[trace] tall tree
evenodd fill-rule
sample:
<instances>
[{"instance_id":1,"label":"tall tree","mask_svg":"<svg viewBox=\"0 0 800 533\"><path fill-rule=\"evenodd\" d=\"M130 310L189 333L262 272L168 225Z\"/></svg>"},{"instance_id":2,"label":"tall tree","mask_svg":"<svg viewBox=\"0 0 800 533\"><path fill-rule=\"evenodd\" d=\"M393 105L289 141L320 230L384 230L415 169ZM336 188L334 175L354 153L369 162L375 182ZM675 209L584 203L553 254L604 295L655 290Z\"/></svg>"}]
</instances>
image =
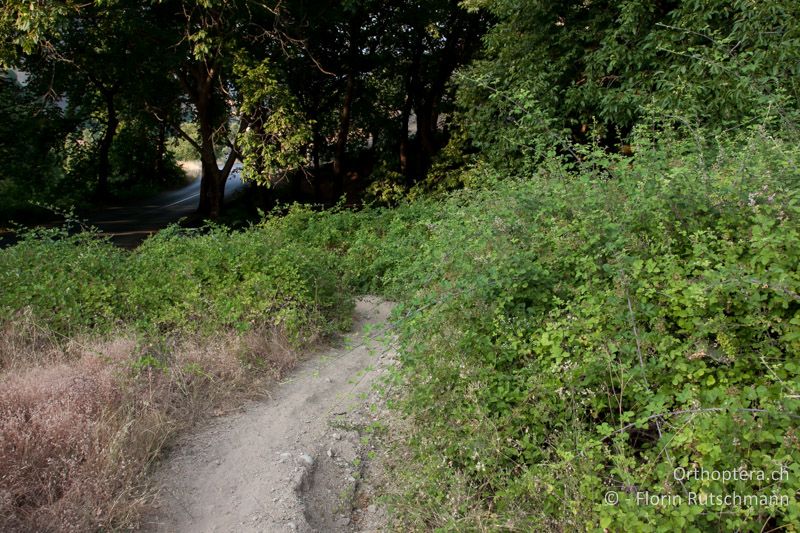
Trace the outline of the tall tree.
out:
<instances>
[{"instance_id":1,"label":"tall tree","mask_svg":"<svg viewBox=\"0 0 800 533\"><path fill-rule=\"evenodd\" d=\"M174 74L181 84L191 105L193 117L198 126L199 138L195 139L175 125L176 131L197 149L201 156L202 178L198 211L201 216L218 218L223 206L225 185L236 160L242 156L242 147L236 137L252 130L263 129L265 107L256 104L257 97L243 93L249 91L259 91L262 100L266 97L244 70L236 68L240 63L257 64L293 45L296 41L282 29L290 12L283 2L266 3L230 0L165 0L157 5L159 20L165 32L173 38L171 49L175 51ZM217 163L222 155L217 148L221 145L227 146L228 151L221 166ZM247 145L253 148L252 135Z\"/></svg>"},{"instance_id":2,"label":"tall tree","mask_svg":"<svg viewBox=\"0 0 800 533\"><path fill-rule=\"evenodd\" d=\"M160 148L153 151L152 174L160 176L167 172L166 133L162 125L149 119L148 102L156 102L164 108L174 106L177 100L175 84L170 81L163 54L158 53L166 44L160 39L152 4L130 0L116 0L92 3L63 2L45 4L34 9L24 2L10 1L0 11L0 31L5 37L2 54L5 59L27 72L27 86L50 100L57 100L76 127L91 133L91 165L78 167L78 172L93 175L95 197L107 198L111 174L124 173L130 165L124 163L113 169L111 154L119 130L126 124L135 124L147 136L145 129L152 130Z\"/></svg>"},{"instance_id":3,"label":"tall tree","mask_svg":"<svg viewBox=\"0 0 800 533\"><path fill-rule=\"evenodd\" d=\"M41 99L38 94L20 83L14 73L4 72L0 79L0 161L4 162L0 168L0 223L6 222L28 208L26 204L29 199L37 198L37 193L48 188L51 183L56 180L61 162L57 148L63 142L70 125L62 116L59 109L50 101Z\"/></svg>"},{"instance_id":4,"label":"tall tree","mask_svg":"<svg viewBox=\"0 0 800 533\"><path fill-rule=\"evenodd\" d=\"M134 44L138 37L141 19L135 11L137 7L120 4L112 8L99 8L91 3L71 11L52 25L34 53L23 56L20 66L30 73L30 82L56 97L66 99L66 104L74 108L83 107L85 111L96 110L94 117L101 125L101 133L96 145L96 195L101 199L107 197L109 178L112 172L109 155L120 123L120 100L124 93L132 94L132 84L136 77L134 67L142 60L134 53L137 49Z\"/></svg>"},{"instance_id":5,"label":"tall tree","mask_svg":"<svg viewBox=\"0 0 800 533\"><path fill-rule=\"evenodd\" d=\"M333 194L336 198L341 193L343 176L357 160L348 161L348 154L369 148L376 158L383 160L382 168L393 170L399 166L411 181L423 178L431 160L441 146L439 117L451 109L452 91L449 82L454 71L469 61L480 46L480 37L486 29L486 17L481 13L469 13L452 0L422 0L390 5L374 0L344 2L329 2L294 16L307 53L297 55L289 60L289 82L298 99L314 118L314 162L323 154L331 159L334 181ZM412 117L417 125L409 134Z\"/></svg>"},{"instance_id":6,"label":"tall tree","mask_svg":"<svg viewBox=\"0 0 800 533\"><path fill-rule=\"evenodd\" d=\"M432 159L439 148L436 137L443 101L452 97L449 82L456 69L468 63L480 47L480 39L486 29L487 21L481 12L466 12L457 1L429 1L414 2L398 13L401 39L398 44L399 60L405 64L404 81L406 96L401 109L399 156L402 170L411 180L423 178ZM410 156L409 122L412 109L416 122L416 154Z\"/></svg>"},{"instance_id":7,"label":"tall tree","mask_svg":"<svg viewBox=\"0 0 800 533\"><path fill-rule=\"evenodd\" d=\"M800 4L789 0L762 2L720 0L697 2L625 0L621 2L568 0L556 2L518 2L507 0L467 0L466 6L488 11L497 21L485 40L484 56L460 77L460 101L466 125L474 143L492 153L495 162L520 162L519 153L543 154L563 139L583 141L592 136L612 146L621 142L648 107L667 120L721 128L734 127L777 108L796 110L799 95L796 68L800 50Z\"/></svg>"}]
</instances>

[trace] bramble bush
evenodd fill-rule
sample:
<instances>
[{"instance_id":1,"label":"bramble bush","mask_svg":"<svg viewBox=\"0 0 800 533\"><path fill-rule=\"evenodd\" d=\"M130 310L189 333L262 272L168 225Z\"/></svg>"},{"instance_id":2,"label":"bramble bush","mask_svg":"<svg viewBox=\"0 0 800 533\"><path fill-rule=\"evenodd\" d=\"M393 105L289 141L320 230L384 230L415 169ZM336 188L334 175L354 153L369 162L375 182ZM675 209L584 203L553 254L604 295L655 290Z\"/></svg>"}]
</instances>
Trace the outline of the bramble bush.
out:
<instances>
[{"instance_id":1,"label":"bramble bush","mask_svg":"<svg viewBox=\"0 0 800 533\"><path fill-rule=\"evenodd\" d=\"M506 182L485 190L460 191L439 204L420 204L396 210L369 236L354 241L350 253L360 256L375 249L385 290L406 302L401 310L402 377L409 388L403 405L414 421L411 439L415 462L400 467L406 482L405 498L397 499L404 528L423 530L505 529L526 530L600 529L633 531L793 529L800 519L796 493L800 485L800 446L797 433L800 381L800 224L798 148L756 130L747 138L699 146L664 136L657 142L640 135L634 158L611 156L600 150L582 149L580 164L570 169L552 159L531 180ZM675 470L786 472L781 480L674 479ZM710 497L732 494L785 497L784 503L715 505ZM648 505L636 500L645 494L681 496L674 505ZM603 503L609 490L620 498L617 506ZM691 492L707 505L690 504Z\"/></svg>"},{"instance_id":2,"label":"bramble bush","mask_svg":"<svg viewBox=\"0 0 800 533\"><path fill-rule=\"evenodd\" d=\"M132 253L124 252L90 232L70 235L64 230L35 230L18 244L0 252L0 312L3 320L13 320L15 315L26 309L47 327L65 335L84 333L102 334L122 325L155 336L166 333L208 333L228 329L244 331L264 322L283 328L288 336L300 343L307 337L333 332L349 324L352 301L337 269L337 259L331 252L283 238L273 222L265 221L260 227L244 232L232 232L222 227L208 227L201 231L169 229L150 239Z\"/></svg>"}]
</instances>

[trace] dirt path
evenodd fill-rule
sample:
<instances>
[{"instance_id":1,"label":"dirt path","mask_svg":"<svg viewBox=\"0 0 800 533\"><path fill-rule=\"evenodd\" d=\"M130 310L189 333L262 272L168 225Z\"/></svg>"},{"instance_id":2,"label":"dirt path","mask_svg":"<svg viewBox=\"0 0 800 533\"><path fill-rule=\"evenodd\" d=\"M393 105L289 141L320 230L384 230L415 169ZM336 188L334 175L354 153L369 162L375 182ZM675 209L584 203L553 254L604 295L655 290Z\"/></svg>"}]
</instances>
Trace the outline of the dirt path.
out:
<instances>
[{"instance_id":1,"label":"dirt path","mask_svg":"<svg viewBox=\"0 0 800 533\"><path fill-rule=\"evenodd\" d=\"M376 298L364 298L357 303L354 333L348 335L342 347L328 350L308 360L286 380L271 390L269 400L249 404L240 413L218 419L199 432L184 439L159 469L155 479L160 487L158 514L144 521L145 530L179 532L281 532L332 532L380 530L385 522L384 513L372 496L374 488L363 478L376 479L377 468L368 467L375 455L369 438L382 417L381 399L374 386L392 363L394 354L385 324L391 305Z\"/></svg>"}]
</instances>

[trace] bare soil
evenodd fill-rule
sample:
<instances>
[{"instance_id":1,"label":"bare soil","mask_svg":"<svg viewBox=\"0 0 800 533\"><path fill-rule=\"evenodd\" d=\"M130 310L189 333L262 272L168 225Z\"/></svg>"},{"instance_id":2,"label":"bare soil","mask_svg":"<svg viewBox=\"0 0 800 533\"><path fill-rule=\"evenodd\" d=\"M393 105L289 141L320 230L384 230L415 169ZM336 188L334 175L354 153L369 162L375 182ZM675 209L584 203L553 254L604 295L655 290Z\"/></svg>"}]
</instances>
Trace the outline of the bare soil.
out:
<instances>
[{"instance_id":1,"label":"bare soil","mask_svg":"<svg viewBox=\"0 0 800 533\"><path fill-rule=\"evenodd\" d=\"M386 515L375 495L383 482L379 448L373 436L379 432L384 414L383 396L379 392L381 380L394 362L393 340L386 321L392 305L377 298L364 298L357 302L354 331L343 339L340 346L323 351L308 359L288 378L270 390L266 400L247 404L240 412L220 417L181 440L157 470L155 477L159 490L157 509L143 521L144 529L150 531L191 532L233 531L242 532L330 532L379 531L386 525Z\"/></svg>"}]
</instances>

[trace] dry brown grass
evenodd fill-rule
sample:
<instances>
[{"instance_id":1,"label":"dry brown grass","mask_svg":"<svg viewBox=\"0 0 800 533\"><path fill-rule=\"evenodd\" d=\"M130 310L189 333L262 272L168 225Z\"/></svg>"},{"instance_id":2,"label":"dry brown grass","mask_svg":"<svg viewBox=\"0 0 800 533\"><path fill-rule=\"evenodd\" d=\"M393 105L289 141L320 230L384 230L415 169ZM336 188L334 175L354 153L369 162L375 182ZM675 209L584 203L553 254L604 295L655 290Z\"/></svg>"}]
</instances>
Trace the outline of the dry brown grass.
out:
<instances>
[{"instance_id":1,"label":"dry brown grass","mask_svg":"<svg viewBox=\"0 0 800 533\"><path fill-rule=\"evenodd\" d=\"M212 338L179 338L153 345L123 333L100 340L61 339L24 320L2 326L0 344L0 531L82 531L135 526L140 512L147 506L151 495L147 482L147 471L174 435L214 409L219 412L263 391L264 381L279 378L296 364L297 356L277 329L265 327L243 334L228 333Z\"/></svg>"},{"instance_id":2,"label":"dry brown grass","mask_svg":"<svg viewBox=\"0 0 800 533\"><path fill-rule=\"evenodd\" d=\"M27 368L31 366L58 361L69 357L70 351L76 348L75 342L60 338L42 327L38 324L29 310L24 310L18 313L14 321L0 323L0 370L7 371L14 368Z\"/></svg>"}]
</instances>

